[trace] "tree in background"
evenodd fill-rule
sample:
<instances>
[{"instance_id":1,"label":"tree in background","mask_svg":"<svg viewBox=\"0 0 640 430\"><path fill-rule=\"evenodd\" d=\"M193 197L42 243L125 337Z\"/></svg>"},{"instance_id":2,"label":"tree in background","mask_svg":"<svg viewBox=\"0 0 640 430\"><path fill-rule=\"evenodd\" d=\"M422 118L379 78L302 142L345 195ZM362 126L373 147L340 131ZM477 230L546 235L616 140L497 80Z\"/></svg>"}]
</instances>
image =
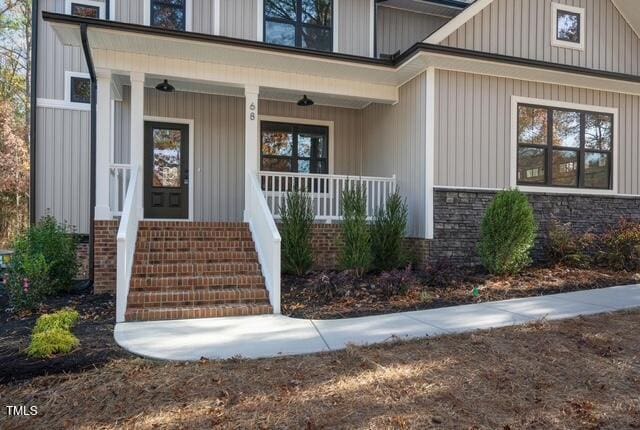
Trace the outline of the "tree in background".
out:
<instances>
[{"instance_id":1,"label":"tree in background","mask_svg":"<svg viewBox=\"0 0 640 430\"><path fill-rule=\"evenodd\" d=\"M31 108L30 104L31 58L31 0L0 0L0 246L5 245L14 235L28 224L29 184L29 137Z\"/></svg>"}]
</instances>

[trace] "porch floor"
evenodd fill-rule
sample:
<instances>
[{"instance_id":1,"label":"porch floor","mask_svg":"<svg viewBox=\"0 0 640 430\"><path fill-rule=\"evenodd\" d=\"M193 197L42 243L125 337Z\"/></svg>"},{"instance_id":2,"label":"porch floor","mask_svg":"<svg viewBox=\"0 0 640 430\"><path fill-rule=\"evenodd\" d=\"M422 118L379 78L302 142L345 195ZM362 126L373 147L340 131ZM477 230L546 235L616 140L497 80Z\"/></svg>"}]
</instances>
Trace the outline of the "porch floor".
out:
<instances>
[{"instance_id":1,"label":"porch floor","mask_svg":"<svg viewBox=\"0 0 640 430\"><path fill-rule=\"evenodd\" d=\"M120 323L116 325L114 337L117 343L132 353L155 359L182 361L196 361L202 358L223 359L234 357L255 358L314 353L342 349L349 344L361 345L423 337L428 337L535 322L543 319L552 320L616 311L640 307L640 284L568 293L395 314L338 320L311 320L295 319L279 315L267 315L189 320Z\"/></svg>"}]
</instances>

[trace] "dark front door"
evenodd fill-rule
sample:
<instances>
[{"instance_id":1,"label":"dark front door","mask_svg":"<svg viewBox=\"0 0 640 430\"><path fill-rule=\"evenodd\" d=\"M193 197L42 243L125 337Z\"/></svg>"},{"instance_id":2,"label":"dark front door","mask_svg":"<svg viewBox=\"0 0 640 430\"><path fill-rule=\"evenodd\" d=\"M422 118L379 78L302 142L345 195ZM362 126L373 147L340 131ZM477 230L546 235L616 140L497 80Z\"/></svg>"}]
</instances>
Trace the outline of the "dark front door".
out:
<instances>
[{"instance_id":1,"label":"dark front door","mask_svg":"<svg viewBox=\"0 0 640 430\"><path fill-rule=\"evenodd\" d=\"M187 219L189 215L189 148L188 125L153 122L145 122L144 141L144 212L145 218Z\"/></svg>"}]
</instances>

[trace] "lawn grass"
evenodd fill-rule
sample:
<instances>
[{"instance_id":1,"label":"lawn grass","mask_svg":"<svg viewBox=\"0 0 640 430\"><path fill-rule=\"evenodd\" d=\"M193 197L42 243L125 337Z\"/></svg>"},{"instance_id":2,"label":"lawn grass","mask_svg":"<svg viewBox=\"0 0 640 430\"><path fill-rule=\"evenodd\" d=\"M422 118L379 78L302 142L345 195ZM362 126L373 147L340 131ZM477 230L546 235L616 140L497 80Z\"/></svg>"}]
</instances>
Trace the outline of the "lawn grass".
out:
<instances>
[{"instance_id":1,"label":"lawn grass","mask_svg":"<svg viewBox=\"0 0 640 430\"><path fill-rule=\"evenodd\" d=\"M115 428L294 428L461 428L520 429L585 428L620 429L640 426L640 343L638 339L640 312L636 311L516 327L452 336L307 356L256 360L237 360L183 364L167 364L138 359L120 359L98 369L75 374L42 377L0 388L0 403L38 405L39 416L16 419L0 414L0 429L73 427L84 429Z\"/></svg>"}]
</instances>

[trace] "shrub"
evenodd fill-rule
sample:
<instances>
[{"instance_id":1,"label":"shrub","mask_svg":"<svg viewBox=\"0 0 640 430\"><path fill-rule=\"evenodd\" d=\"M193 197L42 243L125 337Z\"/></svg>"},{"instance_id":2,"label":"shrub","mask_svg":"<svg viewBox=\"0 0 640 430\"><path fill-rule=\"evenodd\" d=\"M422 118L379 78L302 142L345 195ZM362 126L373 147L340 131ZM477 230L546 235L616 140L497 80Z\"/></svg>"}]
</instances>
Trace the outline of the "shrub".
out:
<instances>
[{"instance_id":1,"label":"shrub","mask_svg":"<svg viewBox=\"0 0 640 430\"><path fill-rule=\"evenodd\" d=\"M79 345L79 341L70 331L59 328L55 328L41 332L35 333L32 335L31 342L26 353L31 357L36 358L47 358L60 353L65 354L70 352Z\"/></svg>"},{"instance_id":2,"label":"shrub","mask_svg":"<svg viewBox=\"0 0 640 430\"><path fill-rule=\"evenodd\" d=\"M39 317L34 328L34 334L43 332L48 330L59 329L70 331L76 324L79 320L80 317L78 312L74 310L61 310L51 314L46 314Z\"/></svg>"},{"instance_id":3,"label":"shrub","mask_svg":"<svg viewBox=\"0 0 640 430\"><path fill-rule=\"evenodd\" d=\"M343 216L343 222L342 226L344 238L344 245L341 256L341 263L344 269L353 270L357 277L361 277L369 268L372 262L370 230L366 218L366 191L359 182L353 187L348 188L342 192Z\"/></svg>"},{"instance_id":4,"label":"shrub","mask_svg":"<svg viewBox=\"0 0 640 430\"><path fill-rule=\"evenodd\" d=\"M311 239L314 217L311 198L306 193L299 191L295 191L287 193L285 204L280 210L281 215L282 249L283 272L301 275L306 273L310 270L313 263L313 257L311 245Z\"/></svg>"},{"instance_id":5,"label":"shrub","mask_svg":"<svg viewBox=\"0 0 640 430\"><path fill-rule=\"evenodd\" d=\"M70 288L79 267L76 252L76 239L74 235L69 234L67 225L60 225L52 216L45 216L42 220L23 233L17 236L12 245L14 252L6 281L12 304L17 308L33 308L46 296L66 291Z\"/></svg>"},{"instance_id":6,"label":"shrub","mask_svg":"<svg viewBox=\"0 0 640 430\"><path fill-rule=\"evenodd\" d=\"M601 249L598 253L598 259L599 263L611 269L633 271L640 270L640 223L625 220L621 220L619 224L601 236Z\"/></svg>"},{"instance_id":7,"label":"shrub","mask_svg":"<svg viewBox=\"0 0 640 430\"><path fill-rule=\"evenodd\" d=\"M487 210L482 221L479 248L480 257L486 269L493 274L513 274L519 272L531 262L530 252L534 244L537 229L532 208L526 196L517 190L507 190L498 193Z\"/></svg>"},{"instance_id":8,"label":"shrub","mask_svg":"<svg viewBox=\"0 0 640 430\"><path fill-rule=\"evenodd\" d=\"M405 201L397 191L389 197L384 208L380 208L376 214L371 230L371 243L374 266L380 270L389 270L398 268L406 264L407 258L403 250L403 241L406 229L408 210Z\"/></svg>"},{"instance_id":9,"label":"shrub","mask_svg":"<svg viewBox=\"0 0 640 430\"><path fill-rule=\"evenodd\" d=\"M589 234L581 235L577 235L572 231L570 223L562 224L557 219L553 219L550 224L548 231L548 236L546 248L549 259L553 262L578 267L586 267L590 264L592 260L589 255L588 250L591 245L593 236Z\"/></svg>"}]
</instances>

